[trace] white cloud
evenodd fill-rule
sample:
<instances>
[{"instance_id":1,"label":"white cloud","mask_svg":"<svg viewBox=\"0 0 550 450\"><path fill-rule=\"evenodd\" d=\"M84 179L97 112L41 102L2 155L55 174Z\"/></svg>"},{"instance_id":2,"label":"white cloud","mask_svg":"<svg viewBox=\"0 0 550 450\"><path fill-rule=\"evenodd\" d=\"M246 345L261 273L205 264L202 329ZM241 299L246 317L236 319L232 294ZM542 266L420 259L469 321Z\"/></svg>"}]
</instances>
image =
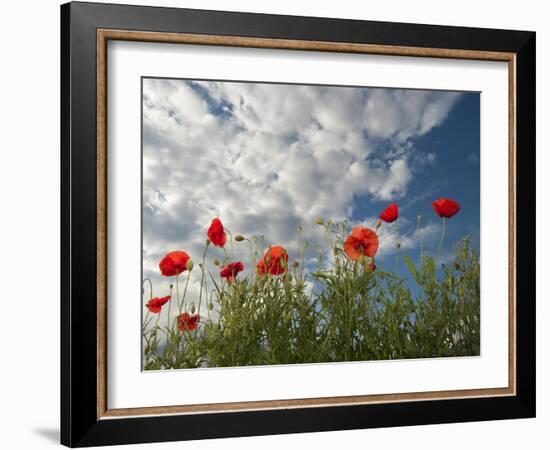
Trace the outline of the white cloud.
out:
<instances>
[{"instance_id":1,"label":"white cloud","mask_svg":"<svg viewBox=\"0 0 550 450\"><path fill-rule=\"evenodd\" d=\"M167 251L182 249L190 253L197 264L202 257L207 227L213 217L220 216L225 225L235 233L249 236L263 234L267 244L284 244L292 256L296 243L296 227L303 224L305 239L319 243L323 235L314 222L317 217L330 217L336 220L350 219L356 205L355 199L365 196L388 202L405 196L413 175L414 138L425 134L444 121L459 97L457 93L406 90L342 88L244 83L212 82L189 83L184 81L144 79L143 117L144 275L152 277L158 294L164 294L170 281L158 276L158 262ZM249 268L246 243L235 244L236 254ZM190 295L196 297L199 283L197 270L192 276ZM209 259L223 256L221 249L211 249ZM369 210L365 215L379 213Z\"/></svg>"}]
</instances>

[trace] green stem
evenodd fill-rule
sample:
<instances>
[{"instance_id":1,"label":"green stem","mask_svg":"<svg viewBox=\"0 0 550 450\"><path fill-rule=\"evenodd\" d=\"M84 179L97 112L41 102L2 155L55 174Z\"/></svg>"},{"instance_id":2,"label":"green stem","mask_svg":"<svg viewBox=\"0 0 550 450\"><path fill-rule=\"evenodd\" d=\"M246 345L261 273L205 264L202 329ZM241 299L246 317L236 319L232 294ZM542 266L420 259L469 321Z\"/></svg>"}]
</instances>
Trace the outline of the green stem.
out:
<instances>
[{"instance_id":1,"label":"green stem","mask_svg":"<svg viewBox=\"0 0 550 450\"><path fill-rule=\"evenodd\" d=\"M225 266L228 262L232 261L231 260L225 247L222 247L224 254L224 259L222 267L223 266Z\"/></svg>"},{"instance_id":2,"label":"green stem","mask_svg":"<svg viewBox=\"0 0 550 450\"><path fill-rule=\"evenodd\" d=\"M150 296L149 300L151 300L153 297L153 288L151 279L148 277L144 278L142 285L143 284L147 281L149 282L150 288ZM143 323L142 332L145 333L145 326L146 328L148 317L149 319L150 312L148 309L144 321L143 319Z\"/></svg>"},{"instance_id":3,"label":"green stem","mask_svg":"<svg viewBox=\"0 0 550 450\"><path fill-rule=\"evenodd\" d=\"M157 315L157 319L155 323L155 325L153 329L155 330L157 329L160 318L161 313L162 309Z\"/></svg>"},{"instance_id":4,"label":"green stem","mask_svg":"<svg viewBox=\"0 0 550 450\"><path fill-rule=\"evenodd\" d=\"M397 245L396 264L395 270L396 276L398 273L398 266L400 254L401 241L399 224L397 220L396 219L395 224L397 231L397 242L396 247Z\"/></svg>"},{"instance_id":5,"label":"green stem","mask_svg":"<svg viewBox=\"0 0 550 450\"><path fill-rule=\"evenodd\" d=\"M445 216L442 219L442 228L441 235L437 251L436 256L436 262L438 259L439 255L443 242L445 234L446 228Z\"/></svg>"},{"instance_id":6,"label":"green stem","mask_svg":"<svg viewBox=\"0 0 550 450\"><path fill-rule=\"evenodd\" d=\"M185 285L182 300L181 298L181 303L179 303L179 314L181 315L183 307L185 306L185 299L188 286L191 274L191 271L189 271Z\"/></svg>"},{"instance_id":7,"label":"green stem","mask_svg":"<svg viewBox=\"0 0 550 450\"><path fill-rule=\"evenodd\" d=\"M145 277L143 281L143 285L147 280L149 282L150 288L150 299L152 299L153 295L153 287L151 279L149 277Z\"/></svg>"},{"instance_id":8,"label":"green stem","mask_svg":"<svg viewBox=\"0 0 550 450\"><path fill-rule=\"evenodd\" d=\"M177 305L179 310L181 311L181 306L179 294L179 274L177 274L176 277L176 291Z\"/></svg>"},{"instance_id":9,"label":"green stem","mask_svg":"<svg viewBox=\"0 0 550 450\"><path fill-rule=\"evenodd\" d=\"M206 246L203 256L202 261L201 268L201 280L200 285L199 298L197 312L200 316L200 310L202 298L202 294L205 275L205 262L208 249L208 246ZM198 326L195 330L194 336L196 337Z\"/></svg>"},{"instance_id":10,"label":"green stem","mask_svg":"<svg viewBox=\"0 0 550 450\"><path fill-rule=\"evenodd\" d=\"M169 302L168 311L167 326L170 327L170 325L171 319L170 321L171 313L171 305L173 301L172 294L172 292L173 288L171 284L170 289L170 298ZM177 282L179 275L179 273L176 277L176 285L177 287ZM167 345L168 343L168 333L167 335Z\"/></svg>"},{"instance_id":11,"label":"green stem","mask_svg":"<svg viewBox=\"0 0 550 450\"><path fill-rule=\"evenodd\" d=\"M142 328L142 332L144 335L144 337L147 333L146 332L146 328L150 314L150 312L151 311L147 310L145 318L143 324Z\"/></svg>"},{"instance_id":12,"label":"green stem","mask_svg":"<svg viewBox=\"0 0 550 450\"><path fill-rule=\"evenodd\" d=\"M247 241L248 241L249 249L250 247L251 259L252 266L251 269L254 270L255 270L255 266L256 262L255 257L255 253L253 249L251 240L247 238L244 239Z\"/></svg>"}]
</instances>

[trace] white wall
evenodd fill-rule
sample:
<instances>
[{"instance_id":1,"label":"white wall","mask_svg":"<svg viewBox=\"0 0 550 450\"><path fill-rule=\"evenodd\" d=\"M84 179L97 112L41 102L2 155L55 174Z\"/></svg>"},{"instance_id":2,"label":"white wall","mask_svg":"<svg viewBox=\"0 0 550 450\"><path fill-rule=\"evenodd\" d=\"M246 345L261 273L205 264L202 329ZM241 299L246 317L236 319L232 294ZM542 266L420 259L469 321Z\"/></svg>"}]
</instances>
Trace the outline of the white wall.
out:
<instances>
[{"instance_id":1,"label":"white wall","mask_svg":"<svg viewBox=\"0 0 550 450\"><path fill-rule=\"evenodd\" d=\"M0 262L0 311L4 316L0 323L0 366L0 447L5 448L25 448L38 449L55 445L58 439L59 395L58 381L59 275L59 23L58 0L6 1L2 6L0 33L2 53L0 125L0 195L2 200ZM544 279L550 267L546 254L550 251L548 233L544 232L550 219L544 195L550 188L550 179L547 175L550 142L541 125L549 123L546 101L550 100L548 84L542 81L550 79L549 63L550 33L544 2L534 0L489 2L470 0L449 3L434 0L366 2L347 0L317 2L238 0L141 1L133 0L128 3L287 14L533 30L537 31L537 58L538 198L537 237L538 281L538 419L340 432L218 440L186 443L188 449L223 449L335 448L371 448L444 449L485 448L514 449L527 444L531 449L548 448L550 420L549 361L550 328L544 322L550 311L547 296L542 294ZM180 448L182 444L143 445L138 448Z\"/></svg>"}]
</instances>

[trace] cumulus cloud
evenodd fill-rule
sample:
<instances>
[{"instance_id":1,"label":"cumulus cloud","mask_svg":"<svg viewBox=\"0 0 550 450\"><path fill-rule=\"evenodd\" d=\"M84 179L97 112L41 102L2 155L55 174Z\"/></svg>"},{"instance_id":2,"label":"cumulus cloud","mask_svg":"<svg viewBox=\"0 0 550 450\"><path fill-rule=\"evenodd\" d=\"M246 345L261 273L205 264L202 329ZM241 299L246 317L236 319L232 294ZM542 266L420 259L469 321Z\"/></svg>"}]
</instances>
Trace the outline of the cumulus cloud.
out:
<instances>
[{"instance_id":1,"label":"cumulus cloud","mask_svg":"<svg viewBox=\"0 0 550 450\"><path fill-rule=\"evenodd\" d=\"M268 244L284 243L291 253L296 241L296 227L303 225L305 238L314 242L322 240L322 232L313 224L316 217L330 217L338 221L358 214L361 198L389 201L405 197L418 161L433 162L435 155L416 151L414 140L442 124L459 98L459 93L448 92L371 88L358 88L154 79L143 79L143 260L144 276L150 276L162 292L168 289L169 280L158 277L158 261L168 250L186 249L196 261L201 259L206 237L205 232L212 218L218 216L235 233L247 235L264 235ZM245 258L244 246L238 243L235 256ZM192 279L190 293L198 286L198 280Z\"/></svg>"}]
</instances>

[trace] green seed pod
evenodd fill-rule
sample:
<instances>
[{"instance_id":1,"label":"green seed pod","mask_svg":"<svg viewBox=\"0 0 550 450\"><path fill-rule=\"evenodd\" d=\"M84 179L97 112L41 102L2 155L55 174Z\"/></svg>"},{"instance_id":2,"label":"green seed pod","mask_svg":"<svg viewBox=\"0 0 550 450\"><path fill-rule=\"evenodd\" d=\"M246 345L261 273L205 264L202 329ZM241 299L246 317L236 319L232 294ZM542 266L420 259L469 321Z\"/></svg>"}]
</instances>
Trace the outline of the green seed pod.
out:
<instances>
[{"instance_id":1,"label":"green seed pod","mask_svg":"<svg viewBox=\"0 0 550 450\"><path fill-rule=\"evenodd\" d=\"M235 235L235 241L240 242L246 239L241 235L237 235L236 237Z\"/></svg>"},{"instance_id":2,"label":"green seed pod","mask_svg":"<svg viewBox=\"0 0 550 450\"><path fill-rule=\"evenodd\" d=\"M189 259L186 264L186 267L188 271L192 271L194 266L193 263L194 262L190 259Z\"/></svg>"},{"instance_id":3,"label":"green seed pod","mask_svg":"<svg viewBox=\"0 0 550 450\"><path fill-rule=\"evenodd\" d=\"M324 222L322 218L317 218L316 221L317 224L320 225L324 225Z\"/></svg>"},{"instance_id":4,"label":"green seed pod","mask_svg":"<svg viewBox=\"0 0 550 450\"><path fill-rule=\"evenodd\" d=\"M211 301L211 304L210 302L208 306L209 310L213 311L212 310L214 309L214 305Z\"/></svg>"},{"instance_id":5,"label":"green seed pod","mask_svg":"<svg viewBox=\"0 0 550 450\"><path fill-rule=\"evenodd\" d=\"M299 262L298 261L294 261L292 266L295 268L297 268L299 266Z\"/></svg>"},{"instance_id":6,"label":"green seed pod","mask_svg":"<svg viewBox=\"0 0 550 450\"><path fill-rule=\"evenodd\" d=\"M213 262L214 265L219 266L220 264L220 260L218 259L214 259Z\"/></svg>"},{"instance_id":7,"label":"green seed pod","mask_svg":"<svg viewBox=\"0 0 550 450\"><path fill-rule=\"evenodd\" d=\"M194 304L193 303L190 309L191 314L194 314L196 309Z\"/></svg>"}]
</instances>

